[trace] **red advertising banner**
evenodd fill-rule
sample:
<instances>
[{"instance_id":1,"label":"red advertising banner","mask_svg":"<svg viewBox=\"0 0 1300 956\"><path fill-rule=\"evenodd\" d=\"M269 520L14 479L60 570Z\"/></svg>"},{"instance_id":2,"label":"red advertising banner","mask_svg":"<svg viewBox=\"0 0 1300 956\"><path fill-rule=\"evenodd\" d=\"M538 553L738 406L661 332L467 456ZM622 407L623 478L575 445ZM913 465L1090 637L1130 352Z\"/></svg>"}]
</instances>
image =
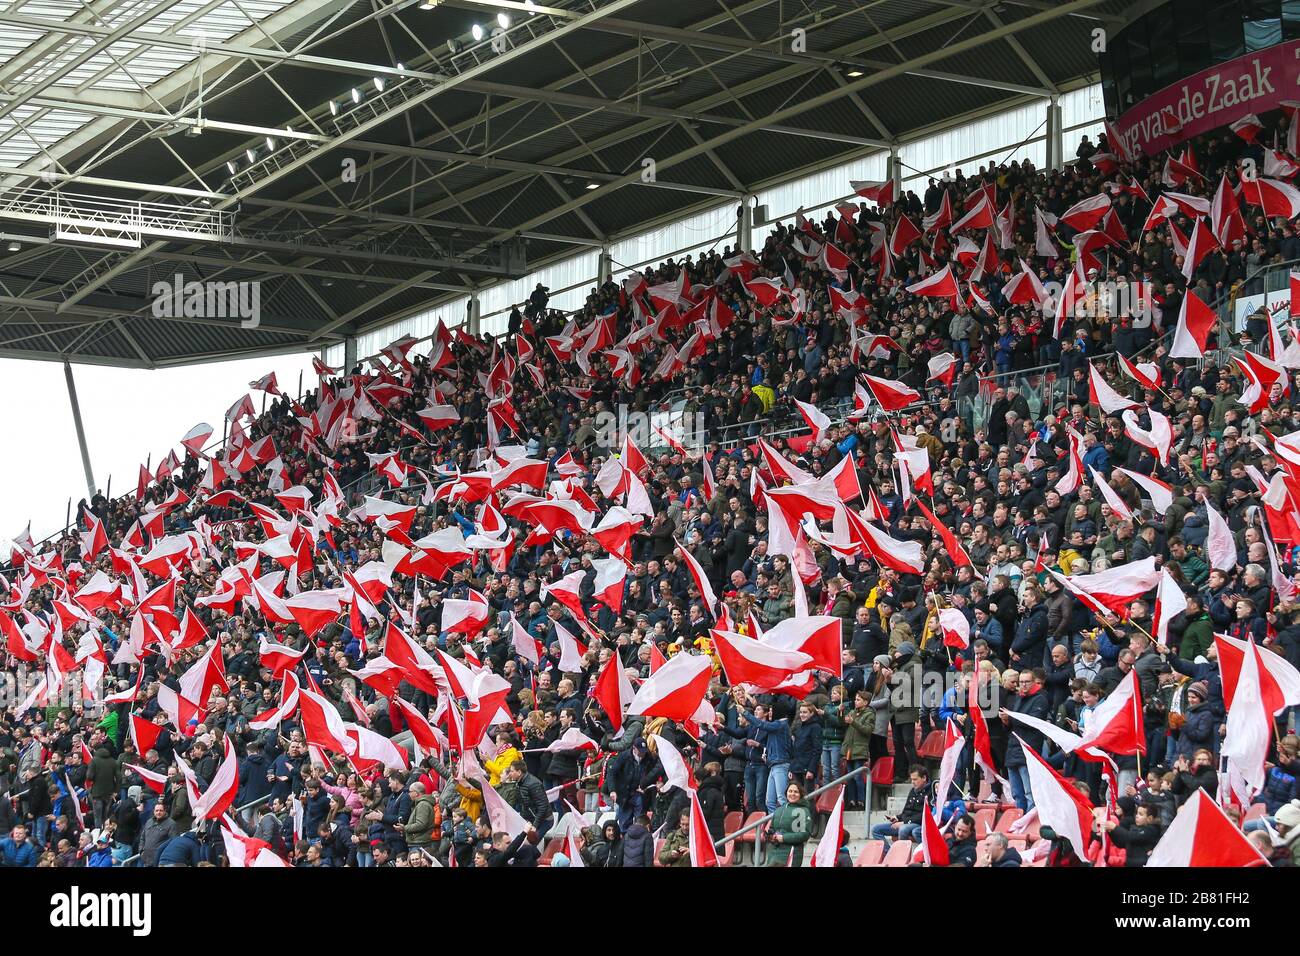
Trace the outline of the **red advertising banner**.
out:
<instances>
[{"instance_id":1,"label":"red advertising banner","mask_svg":"<svg viewBox=\"0 0 1300 956\"><path fill-rule=\"evenodd\" d=\"M1116 125L1131 155L1142 153L1150 156L1188 139L1251 114L1278 108L1282 100L1300 100L1300 41L1289 41L1212 67L1155 93L1121 115Z\"/></svg>"}]
</instances>

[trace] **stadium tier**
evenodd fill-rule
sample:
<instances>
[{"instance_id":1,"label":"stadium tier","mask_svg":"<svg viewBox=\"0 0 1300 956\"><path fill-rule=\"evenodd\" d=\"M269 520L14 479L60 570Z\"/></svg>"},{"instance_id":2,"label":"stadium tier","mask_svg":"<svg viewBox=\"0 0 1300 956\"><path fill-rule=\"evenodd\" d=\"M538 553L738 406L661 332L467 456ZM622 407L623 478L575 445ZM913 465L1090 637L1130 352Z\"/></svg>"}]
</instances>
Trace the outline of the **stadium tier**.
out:
<instances>
[{"instance_id":1,"label":"stadium tier","mask_svg":"<svg viewBox=\"0 0 1300 956\"><path fill-rule=\"evenodd\" d=\"M411 310L318 297L331 315L252 324L185 311L211 290L164 283L160 323L199 320L200 344L164 356L169 336L141 339L148 366L232 352L314 351L315 382L293 391L269 373L235 396L221 424L197 423L122 496L88 495L65 530L39 542L26 530L0 550L0 626L8 690L0 708L0 864L36 868L907 868L1260 867L1293 865L1300 840L1300 386L1297 104L1287 101L1195 131L1162 125L1159 150L1132 124L1156 86L1110 56L1104 74L1131 110L1063 155L1059 106L1045 163L994 156L912 176L892 161L880 180L842 180L834 203L765 223L743 203L734 235L636 269L611 261L563 303L511 249L466 251L463 266L525 286L489 333L475 303L465 323L436 321L428 335L383 330ZM620 3L501 18L499 34L534 21L519 50ZM137 266L130 251L76 277L67 309L76 314ZM270 142L230 168L229 196L297 167ZM413 273L378 272L383 289L458 295L457 261ZM342 100L358 108L425 69L400 67ZM310 284L340 270L327 249L297 249ZM571 219L583 204L546 170ZM360 335L385 337L371 356L356 355ZM180 257L172 240L153 239L160 257ZM526 208L511 229L536 229Z\"/></svg>"}]
</instances>

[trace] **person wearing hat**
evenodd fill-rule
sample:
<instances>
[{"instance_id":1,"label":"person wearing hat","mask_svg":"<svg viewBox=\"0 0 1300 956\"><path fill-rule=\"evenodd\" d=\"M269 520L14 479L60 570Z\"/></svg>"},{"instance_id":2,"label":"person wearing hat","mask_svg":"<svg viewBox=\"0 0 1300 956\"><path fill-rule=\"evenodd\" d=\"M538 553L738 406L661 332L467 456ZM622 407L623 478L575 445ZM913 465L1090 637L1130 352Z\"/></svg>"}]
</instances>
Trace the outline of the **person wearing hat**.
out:
<instances>
[{"instance_id":1,"label":"person wearing hat","mask_svg":"<svg viewBox=\"0 0 1300 956\"><path fill-rule=\"evenodd\" d=\"M91 843L84 856L84 866L94 868L111 868L114 864L112 852L112 837L108 828L92 830L91 837Z\"/></svg>"},{"instance_id":2,"label":"person wearing hat","mask_svg":"<svg viewBox=\"0 0 1300 956\"><path fill-rule=\"evenodd\" d=\"M1280 808L1275 816L1276 829L1281 842L1275 852L1279 855L1285 854L1285 860L1292 866L1300 865L1300 800L1293 800Z\"/></svg>"},{"instance_id":3,"label":"person wearing hat","mask_svg":"<svg viewBox=\"0 0 1300 956\"><path fill-rule=\"evenodd\" d=\"M893 691L894 710L891 720L894 744L894 784L907 782L909 768L917 762L916 741L916 725L920 717L923 685L923 666L915 644L909 639L899 643L893 657Z\"/></svg>"}]
</instances>

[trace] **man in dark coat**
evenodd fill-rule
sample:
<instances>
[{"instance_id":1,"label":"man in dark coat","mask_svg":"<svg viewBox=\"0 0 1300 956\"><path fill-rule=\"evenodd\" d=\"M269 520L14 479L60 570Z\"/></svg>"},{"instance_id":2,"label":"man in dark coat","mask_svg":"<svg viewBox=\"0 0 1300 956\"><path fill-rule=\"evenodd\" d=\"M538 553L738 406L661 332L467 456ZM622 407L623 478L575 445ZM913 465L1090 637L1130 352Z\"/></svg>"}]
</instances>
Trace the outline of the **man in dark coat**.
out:
<instances>
[{"instance_id":1,"label":"man in dark coat","mask_svg":"<svg viewBox=\"0 0 1300 956\"><path fill-rule=\"evenodd\" d=\"M1020 741L1024 740L1024 745L1040 752L1043 745L1043 734L1027 724L1017 721L1013 723L1009 712L1019 713L1042 720L1048 720L1050 716L1048 694L1043 690L1044 672L1042 668L1020 672L1017 697L1001 710L1001 721L1011 732L1007 743L1005 762L1014 801L1021 810L1027 813L1034 805L1027 764L1029 757L1023 752Z\"/></svg>"}]
</instances>

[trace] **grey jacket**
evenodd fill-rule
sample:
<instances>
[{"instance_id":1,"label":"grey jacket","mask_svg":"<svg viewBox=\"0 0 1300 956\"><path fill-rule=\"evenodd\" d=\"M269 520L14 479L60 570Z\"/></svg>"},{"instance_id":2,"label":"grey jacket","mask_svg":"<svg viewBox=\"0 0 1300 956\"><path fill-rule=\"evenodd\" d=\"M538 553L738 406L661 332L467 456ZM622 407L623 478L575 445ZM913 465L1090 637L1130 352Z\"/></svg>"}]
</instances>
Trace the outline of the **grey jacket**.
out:
<instances>
[{"instance_id":1,"label":"grey jacket","mask_svg":"<svg viewBox=\"0 0 1300 956\"><path fill-rule=\"evenodd\" d=\"M140 866L152 867L157 865L158 850L163 843L177 832L174 821L167 817L160 821L151 816L141 829L139 848L141 857Z\"/></svg>"}]
</instances>

